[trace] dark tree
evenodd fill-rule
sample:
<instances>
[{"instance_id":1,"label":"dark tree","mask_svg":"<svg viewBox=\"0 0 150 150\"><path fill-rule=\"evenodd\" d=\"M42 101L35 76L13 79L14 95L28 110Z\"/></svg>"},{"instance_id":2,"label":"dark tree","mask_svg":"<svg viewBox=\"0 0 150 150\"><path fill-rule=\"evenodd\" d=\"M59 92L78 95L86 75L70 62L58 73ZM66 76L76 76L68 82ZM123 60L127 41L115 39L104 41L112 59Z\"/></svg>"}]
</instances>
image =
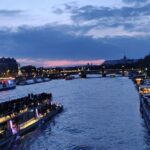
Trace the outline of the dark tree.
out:
<instances>
[{"instance_id":1,"label":"dark tree","mask_svg":"<svg viewBox=\"0 0 150 150\"><path fill-rule=\"evenodd\" d=\"M28 77L32 77L34 73L35 75L37 71L37 70L35 66L29 65L28 66L24 66L20 68L20 69L22 73L27 75Z\"/></svg>"},{"instance_id":2,"label":"dark tree","mask_svg":"<svg viewBox=\"0 0 150 150\"><path fill-rule=\"evenodd\" d=\"M16 76L18 73L18 66L19 66L17 62L14 58L6 58L2 57L4 58L0 58L0 72L1 76Z\"/></svg>"}]
</instances>

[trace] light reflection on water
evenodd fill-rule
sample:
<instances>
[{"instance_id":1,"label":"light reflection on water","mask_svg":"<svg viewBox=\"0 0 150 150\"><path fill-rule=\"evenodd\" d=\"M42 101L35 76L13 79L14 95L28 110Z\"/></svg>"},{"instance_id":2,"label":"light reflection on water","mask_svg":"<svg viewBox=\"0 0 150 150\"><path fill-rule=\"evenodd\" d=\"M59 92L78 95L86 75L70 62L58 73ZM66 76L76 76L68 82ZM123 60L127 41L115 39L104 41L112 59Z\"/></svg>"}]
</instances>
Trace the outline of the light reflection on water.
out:
<instances>
[{"instance_id":1,"label":"light reflection on water","mask_svg":"<svg viewBox=\"0 0 150 150\"><path fill-rule=\"evenodd\" d=\"M64 106L64 112L60 114L42 127L29 134L22 139L20 144L18 144L12 149L23 150L146 150L150 149L150 138L149 134L141 117L139 110L139 99L138 94L133 84L129 79L125 78L88 78L86 79L77 79L68 81L62 80L55 80L45 83L38 84L26 86L18 86L16 90L6 91L0 93L0 97L1 101L18 97L25 96L29 93L52 92L55 100L61 102Z\"/></svg>"}]
</instances>

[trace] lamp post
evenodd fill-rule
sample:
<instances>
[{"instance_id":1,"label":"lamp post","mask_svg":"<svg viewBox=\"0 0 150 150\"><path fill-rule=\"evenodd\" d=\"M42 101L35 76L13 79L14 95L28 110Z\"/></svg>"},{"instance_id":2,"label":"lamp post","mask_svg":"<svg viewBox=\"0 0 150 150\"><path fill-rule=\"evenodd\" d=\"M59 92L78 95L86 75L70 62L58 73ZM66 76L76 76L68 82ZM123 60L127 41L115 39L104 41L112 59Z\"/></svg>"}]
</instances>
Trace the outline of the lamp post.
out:
<instances>
[{"instance_id":1,"label":"lamp post","mask_svg":"<svg viewBox=\"0 0 150 150\"><path fill-rule=\"evenodd\" d=\"M122 67L122 76L125 76L125 69L123 64Z\"/></svg>"},{"instance_id":2,"label":"lamp post","mask_svg":"<svg viewBox=\"0 0 150 150\"><path fill-rule=\"evenodd\" d=\"M145 68L145 78L147 78L147 74L148 68Z\"/></svg>"},{"instance_id":3,"label":"lamp post","mask_svg":"<svg viewBox=\"0 0 150 150\"><path fill-rule=\"evenodd\" d=\"M106 77L105 68L105 66L102 66L102 77Z\"/></svg>"}]
</instances>

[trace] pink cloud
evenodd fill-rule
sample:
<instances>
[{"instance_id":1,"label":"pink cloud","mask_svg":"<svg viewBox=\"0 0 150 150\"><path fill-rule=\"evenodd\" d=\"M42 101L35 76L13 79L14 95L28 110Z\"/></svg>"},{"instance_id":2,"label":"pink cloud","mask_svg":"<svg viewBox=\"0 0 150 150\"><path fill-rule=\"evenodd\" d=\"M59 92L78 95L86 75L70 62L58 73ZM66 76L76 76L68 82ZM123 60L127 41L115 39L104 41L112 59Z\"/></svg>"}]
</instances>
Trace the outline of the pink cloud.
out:
<instances>
[{"instance_id":1,"label":"pink cloud","mask_svg":"<svg viewBox=\"0 0 150 150\"><path fill-rule=\"evenodd\" d=\"M20 58L16 60L22 65L33 65L37 66L50 67L54 67L61 66L59 67L66 66L70 66L81 65L85 65L89 63L89 64L98 65L102 64L105 61L101 59L97 60L75 60L77 61L73 60L50 60L34 59L24 58L22 59Z\"/></svg>"},{"instance_id":2,"label":"pink cloud","mask_svg":"<svg viewBox=\"0 0 150 150\"><path fill-rule=\"evenodd\" d=\"M44 62L44 66L48 66L46 67L53 66L70 66L81 65L85 65L89 63L89 64L93 63L92 64L98 65L103 63L105 61L101 60L81 60L77 61L63 60L54 60L52 61L46 61Z\"/></svg>"}]
</instances>

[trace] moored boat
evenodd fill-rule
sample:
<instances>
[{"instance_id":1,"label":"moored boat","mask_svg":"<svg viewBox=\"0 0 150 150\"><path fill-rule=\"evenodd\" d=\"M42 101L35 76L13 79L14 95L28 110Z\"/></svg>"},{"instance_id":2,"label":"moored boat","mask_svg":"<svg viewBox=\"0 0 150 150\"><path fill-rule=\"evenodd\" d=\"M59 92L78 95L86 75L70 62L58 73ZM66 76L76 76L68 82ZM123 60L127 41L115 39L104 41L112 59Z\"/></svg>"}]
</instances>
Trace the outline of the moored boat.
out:
<instances>
[{"instance_id":1,"label":"moored boat","mask_svg":"<svg viewBox=\"0 0 150 150\"><path fill-rule=\"evenodd\" d=\"M21 86L34 84L45 82L51 81L50 80L49 78L31 78L33 79L28 79L19 81L17 85L23 85Z\"/></svg>"},{"instance_id":2,"label":"moored boat","mask_svg":"<svg viewBox=\"0 0 150 150\"><path fill-rule=\"evenodd\" d=\"M150 87L150 79L146 79L142 81L144 82L141 84L145 85L149 85Z\"/></svg>"},{"instance_id":3,"label":"moored boat","mask_svg":"<svg viewBox=\"0 0 150 150\"><path fill-rule=\"evenodd\" d=\"M150 94L150 80L149 79L145 79L141 82L143 83L139 85L138 88L139 93L140 97L146 95Z\"/></svg>"},{"instance_id":4,"label":"moored boat","mask_svg":"<svg viewBox=\"0 0 150 150\"><path fill-rule=\"evenodd\" d=\"M26 79L28 80L23 80L18 82L18 85L23 85L21 86L26 85L34 84L36 82L32 79Z\"/></svg>"},{"instance_id":5,"label":"moored boat","mask_svg":"<svg viewBox=\"0 0 150 150\"><path fill-rule=\"evenodd\" d=\"M142 96L140 100L140 111L144 120L147 127L150 132L150 95L148 94L149 95L145 94L147 95Z\"/></svg>"},{"instance_id":6,"label":"moored boat","mask_svg":"<svg viewBox=\"0 0 150 150\"><path fill-rule=\"evenodd\" d=\"M47 82L51 80L48 78L43 78L44 82Z\"/></svg>"},{"instance_id":7,"label":"moored boat","mask_svg":"<svg viewBox=\"0 0 150 150\"><path fill-rule=\"evenodd\" d=\"M114 74L109 74L108 78L109 77L113 78L117 76Z\"/></svg>"},{"instance_id":8,"label":"moored boat","mask_svg":"<svg viewBox=\"0 0 150 150\"><path fill-rule=\"evenodd\" d=\"M0 78L0 91L9 90L11 89L15 89L16 87L16 83L15 78L9 77L11 78Z\"/></svg>"},{"instance_id":9,"label":"moored boat","mask_svg":"<svg viewBox=\"0 0 150 150\"><path fill-rule=\"evenodd\" d=\"M34 79L29 79L25 81L26 85L34 84L35 83Z\"/></svg>"},{"instance_id":10,"label":"moored boat","mask_svg":"<svg viewBox=\"0 0 150 150\"><path fill-rule=\"evenodd\" d=\"M144 96L146 94L150 94L150 85L144 84L145 85L140 85L139 88L139 92L140 96Z\"/></svg>"},{"instance_id":11,"label":"moored boat","mask_svg":"<svg viewBox=\"0 0 150 150\"><path fill-rule=\"evenodd\" d=\"M72 80L76 77L70 75L68 76L67 77L66 75L65 80Z\"/></svg>"},{"instance_id":12,"label":"moored boat","mask_svg":"<svg viewBox=\"0 0 150 150\"><path fill-rule=\"evenodd\" d=\"M143 84L144 79L145 81L145 76L143 75L138 75L134 77L133 80L137 87L138 87L142 84Z\"/></svg>"},{"instance_id":13,"label":"moored boat","mask_svg":"<svg viewBox=\"0 0 150 150\"><path fill-rule=\"evenodd\" d=\"M86 73L82 72L79 73L80 78L86 78L87 77Z\"/></svg>"},{"instance_id":14,"label":"moored boat","mask_svg":"<svg viewBox=\"0 0 150 150\"><path fill-rule=\"evenodd\" d=\"M44 82L43 78L35 78L34 81L35 83L39 83Z\"/></svg>"},{"instance_id":15,"label":"moored boat","mask_svg":"<svg viewBox=\"0 0 150 150\"><path fill-rule=\"evenodd\" d=\"M1 147L7 144L12 143L20 136L21 136L31 131L57 114L62 111L63 107L61 104L56 103L52 103L52 94L46 93L43 93L39 94L30 94L27 96L22 98L9 101L1 103L0 106L0 147Z\"/></svg>"}]
</instances>

